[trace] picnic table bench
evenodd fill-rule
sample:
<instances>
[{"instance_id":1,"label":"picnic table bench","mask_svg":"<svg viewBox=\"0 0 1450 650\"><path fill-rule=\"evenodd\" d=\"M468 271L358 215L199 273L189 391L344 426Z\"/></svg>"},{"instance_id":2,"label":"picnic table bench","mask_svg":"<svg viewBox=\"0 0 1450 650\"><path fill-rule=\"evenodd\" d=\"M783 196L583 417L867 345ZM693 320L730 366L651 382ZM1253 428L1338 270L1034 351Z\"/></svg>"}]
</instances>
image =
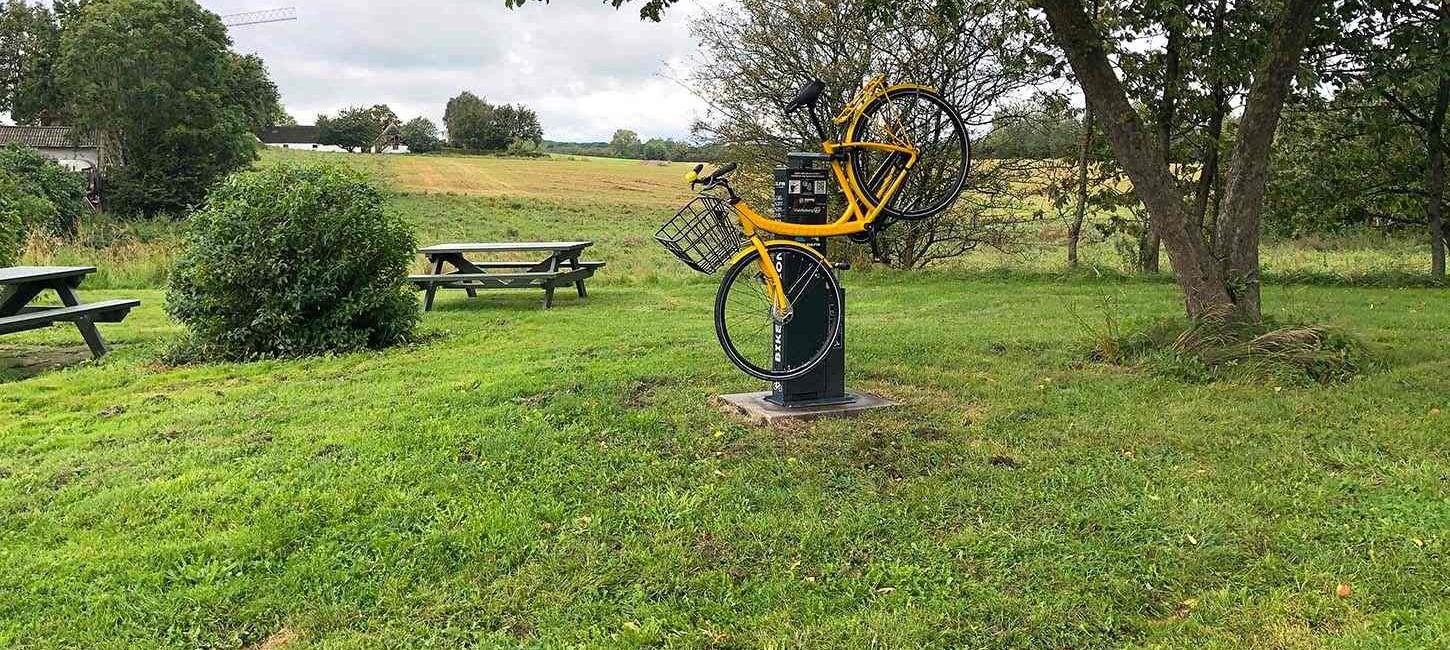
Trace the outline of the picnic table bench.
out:
<instances>
[{"instance_id":1,"label":"picnic table bench","mask_svg":"<svg viewBox=\"0 0 1450 650\"><path fill-rule=\"evenodd\" d=\"M537 287L545 291L543 305L546 310L552 306L555 287L573 284L580 298L587 298L585 280L606 264L602 262L586 262L579 260L583 250L593 245L588 241L569 242L517 242L440 244L423 248L418 251L427 257L432 269L430 274L409 276L409 281L425 292L424 311L431 311L437 289L462 289L471 297L476 297L478 289L515 289ZM535 253L534 261L469 259L470 256ZM452 267L453 271L445 272L445 267Z\"/></svg>"},{"instance_id":2,"label":"picnic table bench","mask_svg":"<svg viewBox=\"0 0 1450 650\"><path fill-rule=\"evenodd\" d=\"M94 357L98 359L107 353L106 346L94 323L120 323L141 301L127 299L82 303L74 292L86 275L96 271L95 267L0 267L0 335L45 328L59 322L69 322L75 324ZM53 290L62 302L63 306L36 306L29 304L45 290Z\"/></svg>"}]
</instances>

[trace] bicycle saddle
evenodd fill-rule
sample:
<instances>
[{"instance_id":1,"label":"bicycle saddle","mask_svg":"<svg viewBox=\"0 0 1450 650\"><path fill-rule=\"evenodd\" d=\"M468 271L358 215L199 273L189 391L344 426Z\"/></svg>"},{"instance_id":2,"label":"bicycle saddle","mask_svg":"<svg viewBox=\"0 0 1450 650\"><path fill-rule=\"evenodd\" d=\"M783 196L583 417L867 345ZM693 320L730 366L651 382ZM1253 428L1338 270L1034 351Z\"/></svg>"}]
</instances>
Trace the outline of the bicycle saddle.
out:
<instances>
[{"instance_id":1,"label":"bicycle saddle","mask_svg":"<svg viewBox=\"0 0 1450 650\"><path fill-rule=\"evenodd\" d=\"M804 84L798 92L795 98L790 101L784 109L787 114L792 113L801 108L806 107L814 108L821 94L825 87L825 83L818 79L813 79Z\"/></svg>"}]
</instances>

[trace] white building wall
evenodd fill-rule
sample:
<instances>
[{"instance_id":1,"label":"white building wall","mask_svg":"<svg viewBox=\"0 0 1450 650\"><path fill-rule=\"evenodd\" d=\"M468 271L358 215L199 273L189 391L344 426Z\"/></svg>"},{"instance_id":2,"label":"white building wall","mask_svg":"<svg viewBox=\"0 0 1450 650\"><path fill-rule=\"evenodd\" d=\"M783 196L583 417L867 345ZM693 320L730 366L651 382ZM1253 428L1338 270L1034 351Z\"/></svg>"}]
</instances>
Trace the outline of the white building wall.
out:
<instances>
[{"instance_id":1,"label":"white building wall","mask_svg":"<svg viewBox=\"0 0 1450 650\"><path fill-rule=\"evenodd\" d=\"M341 153L347 153L343 148L333 145L322 145L315 143L266 143L266 146L273 148L306 151ZM401 146L395 150L390 148L378 153L391 154L400 154L409 153L407 146Z\"/></svg>"},{"instance_id":2,"label":"white building wall","mask_svg":"<svg viewBox=\"0 0 1450 650\"><path fill-rule=\"evenodd\" d=\"M54 148L44 147L36 150L47 158L57 161L75 160L88 162L91 167L97 167L99 163L98 151L94 148Z\"/></svg>"}]
</instances>

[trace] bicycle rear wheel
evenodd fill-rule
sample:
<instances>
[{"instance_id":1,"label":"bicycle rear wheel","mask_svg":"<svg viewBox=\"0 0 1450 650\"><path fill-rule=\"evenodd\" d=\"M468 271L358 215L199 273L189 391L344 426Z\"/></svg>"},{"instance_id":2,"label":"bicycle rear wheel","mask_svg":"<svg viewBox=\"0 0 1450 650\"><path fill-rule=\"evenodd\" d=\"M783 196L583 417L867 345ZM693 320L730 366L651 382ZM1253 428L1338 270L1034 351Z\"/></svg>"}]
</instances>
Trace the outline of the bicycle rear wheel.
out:
<instances>
[{"instance_id":1,"label":"bicycle rear wheel","mask_svg":"<svg viewBox=\"0 0 1450 650\"><path fill-rule=\"evenodd\" d=\"M805 375L821 363L837 339L842 321L842 296L838 280L826 261L797 247L777 244L767 246L768 254L782 280L786 294L792 305L808 306L813 313L794 312L782 319L774 312L757 251L752 251L734 264L725 274L716 298L715 321L717 336L728 358L740 369L755 378L767 381L786 381ZM801 361L790 365L788 360L776 361L780 351L779 330L793 318L826 318L826 334L815 349L792 351L790 357Z\"/></svg>"},{"instance_id":2,"label":"bicycle rear wheel","mask_svg":"<svg viewBox=\"0 0 1450 650\"><path fill-rule=\"evenodd\" d=\"M908 144L918 149L919 158L903 186L891 199L882 212L889 217L904 220L919 220L935 216L950 208L964 188L971 162L969 138L958 112L936 93L914 88L897 88L889 91L869 104L848 134L848 142L875 142ZM872 204L877 204L886 192L894 174L906 162L903 154L856 148L851 153L852 169L862 192Z\"/></svg>"}]
</instances>

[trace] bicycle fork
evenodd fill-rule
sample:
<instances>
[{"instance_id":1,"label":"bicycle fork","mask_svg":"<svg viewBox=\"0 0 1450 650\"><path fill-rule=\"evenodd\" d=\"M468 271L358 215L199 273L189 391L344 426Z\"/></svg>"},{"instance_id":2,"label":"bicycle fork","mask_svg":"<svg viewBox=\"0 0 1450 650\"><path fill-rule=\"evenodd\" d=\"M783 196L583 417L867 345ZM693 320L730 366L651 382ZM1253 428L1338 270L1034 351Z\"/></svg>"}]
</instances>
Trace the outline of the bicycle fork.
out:
<instances>
[{"instance_id":1,"label":"bicycle fork","mask_svg":"<svg viewBox=\"0 0 1450 650\"><path fill-rule=\"evenodd\" d=\"M771 318L778 323L783 323L789 320L793 314L793 310L786 292L780 275L775 263L771 258L765 242L759 237L751 233L750 238L751 245L758 253L760 272L765 282L767 296L772 303Z\"/></svg>"}]
</instances>

